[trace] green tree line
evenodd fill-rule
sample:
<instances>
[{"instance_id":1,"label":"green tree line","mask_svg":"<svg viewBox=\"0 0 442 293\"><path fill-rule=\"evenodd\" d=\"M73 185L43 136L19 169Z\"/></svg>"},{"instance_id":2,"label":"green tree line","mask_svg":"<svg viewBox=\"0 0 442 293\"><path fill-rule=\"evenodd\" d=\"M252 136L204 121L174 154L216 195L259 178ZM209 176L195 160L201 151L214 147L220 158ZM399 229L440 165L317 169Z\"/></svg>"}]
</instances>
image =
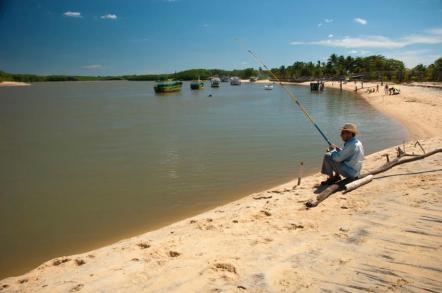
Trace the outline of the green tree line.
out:
<instances>
[{"instance_id":1,"label":"green tree line","mask_svg":"<svg viewBox=\"0 0 442 293\"><path fill-rule=\"evenodd\" d=\"M105 80L120 80L124 78L117 76L80 76L58 75L49 75L45 76L30 74L16 74L8 73L0 70L0 81L7 81L28 82L32 82L55 81L82 81Z\"/></svg>"},{"instance_id":2,"label":"green tree line","mask_svg":"<svg viewBox=\"0 0 442 293\"><path fill-rule=\"evenodd\" d=\"M442 57L435 60L433 64L427 66L420 64L410 69L406 68L403 62L395 59L390 59L380 55L374 55L365 57L339 56L333 53L326 62L304 62L298 61L288 66L282 66L272 69L273 73L283 80L302 81L313 79L333 79L360 78L366 80L379 80L400 82L423 81L442 81ZM213 76L236 76L245 79L255 76L264 78L270 75L261 69L247 68L245 69L232 70L212 69L193 69L167 74L126 75L118 76L85 76L51 75L45 76L29 74L13 74L0 71L0 81L15 81L28 82L51 81L77 81L100 80L118 80L151 81L170 79L186 80L190 80L198 78L207 79Z\"/></svg>"},{"instance_id":3,"label":"green tree line","mask_svg":"<svg viewBox=\"0 0 442 293\"><path fill-rule=\"evenodd\" d=\"M410 69L406 68L403 62L395 59L389 59L379 55L374 55L365 57L339 56L333 53L326 62L296 62L289 66L283 66L271 69L279 78L293 80L324 79L340 79L356 77L366 80L380 80L400 82L423 81L442 81L442 57L437 59L434 63L428 66L420 64Z\"/></svg>"}]
</instances>

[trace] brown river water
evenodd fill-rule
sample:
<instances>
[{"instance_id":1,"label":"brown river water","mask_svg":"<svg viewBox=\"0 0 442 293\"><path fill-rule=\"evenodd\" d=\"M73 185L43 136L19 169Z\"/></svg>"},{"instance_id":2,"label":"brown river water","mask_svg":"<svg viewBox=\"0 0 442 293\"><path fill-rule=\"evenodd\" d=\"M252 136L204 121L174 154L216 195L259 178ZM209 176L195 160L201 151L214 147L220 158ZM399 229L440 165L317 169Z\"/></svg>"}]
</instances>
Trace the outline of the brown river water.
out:
<instances>
[{"instance_id":1,"label":"brown river water","mask_svg":"<svg viewBox=\"0 0 442 293\"><path fill-rule=\"evenodd\" d=\"M244 84L235 87L223 82L220 88L212 89L206 82L206 89L191 92L188 82L184 83L182 92L155 96L152 82L109 81L105 82L69 82L35 83L28 87L0 88L0 278L21 274L54 257L78 253L157 228L258 191L283 183L297 176L299 161L305 161L305 173L310 174L318 170L326 144L292 101L276 85L273 91L265 91L262 84ZM401 142L407 138L407 132L401 125L377 112L366 102L352 93L329 89L321 93L311 93L307 87L290 86L332 141L340 144L338 128L347 121L357 123L361 130L360 137L368 154Z\"/></svg>"}]
</instances>

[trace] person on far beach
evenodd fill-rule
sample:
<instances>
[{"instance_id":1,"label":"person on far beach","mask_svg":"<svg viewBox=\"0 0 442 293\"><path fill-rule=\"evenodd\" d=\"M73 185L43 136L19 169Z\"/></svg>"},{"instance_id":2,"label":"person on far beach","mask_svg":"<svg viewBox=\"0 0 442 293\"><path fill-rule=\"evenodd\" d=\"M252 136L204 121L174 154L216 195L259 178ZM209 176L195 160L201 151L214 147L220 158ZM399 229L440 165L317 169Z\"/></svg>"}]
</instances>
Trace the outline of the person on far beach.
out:
<instances>
[{"instance_id":1,"label":"person on far beach","mask_svg":"<svg viewBox=\"0 0 442 293\"><path fill-rule=\"evenodd\" d=\"M388 84L385 84L384 90L384 94L387 95L389 90Z\"/></svg>"},{"instance_id":2,"label":"person on far beach","mask_svg":"<svg viewBox=\"0 0 442 293\"><path fill-rule=\"evenodd\" d=\"M341 129L341 139L345 142L343 148L338 148L335 144L331 144L323 159L321 173L328 176L327 180L321 182L321 185L330 185L342 180L341 175L352 180L357 179L360 174L364 157L364 151L362 143L356 138L358 132L356 124L351 123L346 123Z\"/></svg>"}]
</instances>

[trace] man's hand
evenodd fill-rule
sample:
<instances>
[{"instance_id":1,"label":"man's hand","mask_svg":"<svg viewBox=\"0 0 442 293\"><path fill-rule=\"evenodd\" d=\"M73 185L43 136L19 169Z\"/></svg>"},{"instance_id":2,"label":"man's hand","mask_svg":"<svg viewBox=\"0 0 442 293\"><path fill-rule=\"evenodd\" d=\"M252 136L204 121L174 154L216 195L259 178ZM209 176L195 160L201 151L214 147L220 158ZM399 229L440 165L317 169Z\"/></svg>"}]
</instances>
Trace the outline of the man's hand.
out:
<instances>
[{"instance_id":1,"label":"man's hand","mask_svg":"<svg viewBox=\"0 0 442 293\"><path fill-rule=\"evenodd\" d=\"M327 151L331 151L337 148L338 147L334 144L330 144L328 149L327 150Z\"/></svg>"}]
</instances>

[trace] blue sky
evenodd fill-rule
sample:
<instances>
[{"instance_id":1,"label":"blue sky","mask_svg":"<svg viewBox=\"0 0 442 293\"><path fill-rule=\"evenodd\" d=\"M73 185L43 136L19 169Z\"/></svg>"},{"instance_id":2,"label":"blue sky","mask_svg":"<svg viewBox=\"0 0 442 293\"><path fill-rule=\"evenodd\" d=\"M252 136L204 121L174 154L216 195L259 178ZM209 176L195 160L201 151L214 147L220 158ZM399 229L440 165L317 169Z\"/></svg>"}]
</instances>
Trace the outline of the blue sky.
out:
<instances>
[{"instance_id":1,"label":"blue sky","mask_svg":"<svg viewBox=\"0 0 442 293\"><path fill-rule=\"evenodd\" d=\"M427 0L401 1L397 0L309 1L281 0L269 1L233 0L204 1L194 0L40 0L0 0L0 70L17 73L102 75L157 73L170 72L193 68L218 68L227 69L251 67L258 67L244 49L234 41L238 37L267 62L269 66L289 65L296 61L325 61L331 53L358 56L378 54L402 60L409 68L419 63L429 64L442 55L442 0Z\"/></svg>"}]
</instances>

